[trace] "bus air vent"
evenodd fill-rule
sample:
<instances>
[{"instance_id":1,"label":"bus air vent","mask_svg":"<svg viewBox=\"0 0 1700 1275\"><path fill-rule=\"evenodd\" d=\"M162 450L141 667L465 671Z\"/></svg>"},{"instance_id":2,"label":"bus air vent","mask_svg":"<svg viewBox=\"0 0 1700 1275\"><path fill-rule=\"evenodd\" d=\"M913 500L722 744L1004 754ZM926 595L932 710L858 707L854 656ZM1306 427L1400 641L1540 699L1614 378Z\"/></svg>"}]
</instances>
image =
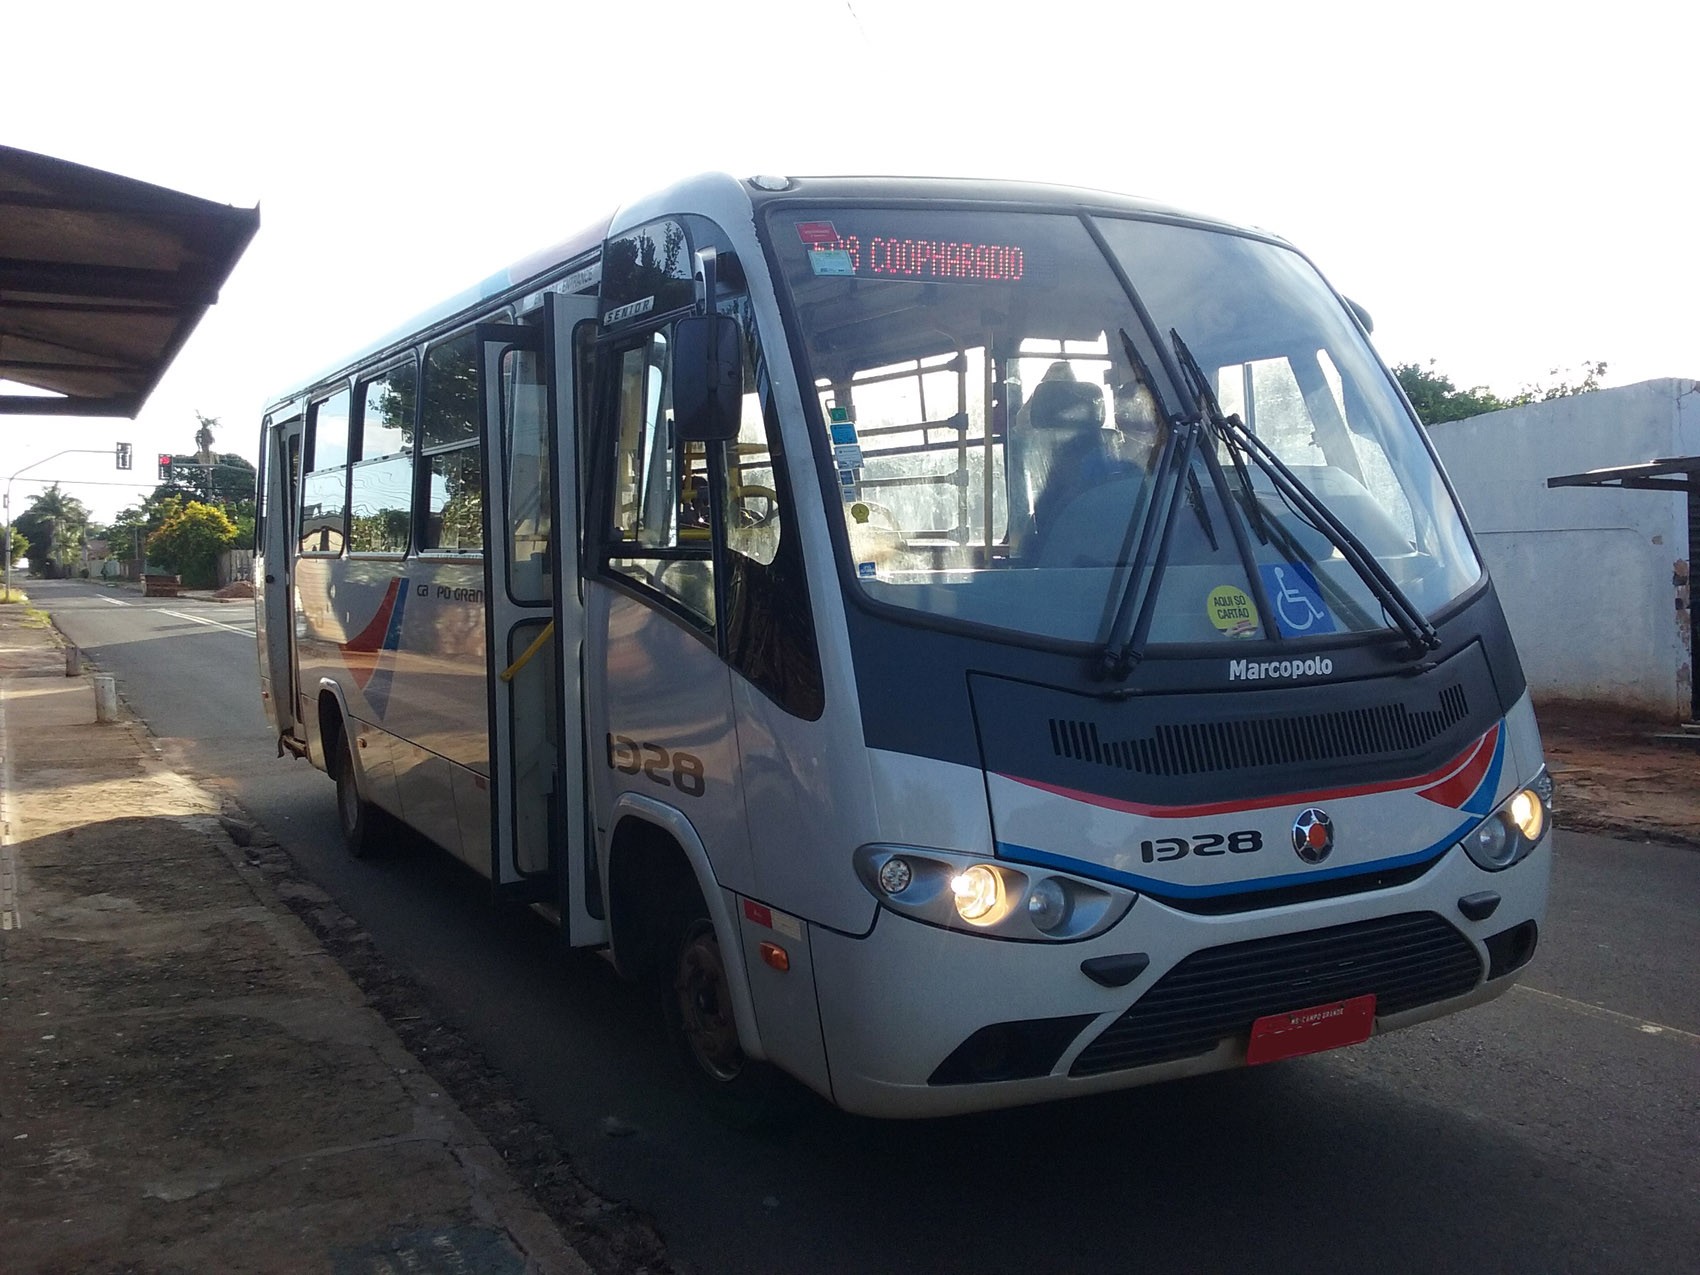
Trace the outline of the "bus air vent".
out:
<instances>
[{"instance_id":1,"label":"bus air vent","mask_svg":"<svg viewBox=\"0 0 1700 1275\"><path fill-rule=\"evenodd\" d=\"M1084 1049L1071 1067L1071 1075L1085 1076L1204 1055L1229 1038L1246 1036L1257 1018L1368 994L1375 994L1377 1015L1395 1014L1467 993L1481 981L1485 966L1475 947L1460 931L1434 912L1406 914L1210 948L1187 956Z\"/></svg>"},{"instance_id":2,"label":"bus air vent","mask_svg":"<svg viewBox=\"0 0 1700 1275\"><path fill-rule=\"evenodd\" d=\"M1173 776L1285 766L1401 753L1421 748L1469 716L1468 701L1462 684L1454 683L1439 692L1437 708L1412 710L1402 703L1394 702L1305 715L1216 721L1176 721L1155 723L1148 735L1104 740L1093 721L1052 718L1048 723L1054 755L1148 775Z\"/></svg>"}]
</instances>

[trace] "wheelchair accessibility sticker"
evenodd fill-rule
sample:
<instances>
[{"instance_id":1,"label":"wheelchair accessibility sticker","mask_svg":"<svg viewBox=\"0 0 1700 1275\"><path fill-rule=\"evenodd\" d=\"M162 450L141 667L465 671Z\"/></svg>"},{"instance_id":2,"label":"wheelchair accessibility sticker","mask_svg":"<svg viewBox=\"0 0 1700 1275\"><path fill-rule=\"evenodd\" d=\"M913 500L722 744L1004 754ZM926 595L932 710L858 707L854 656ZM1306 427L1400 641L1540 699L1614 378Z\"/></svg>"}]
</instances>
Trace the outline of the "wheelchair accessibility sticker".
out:
<instances>
[{"instance_id":1,"label":"wheelchair accessibility sticker","mask_svg":"<svg viewBox=\"0 0 1700 1275\"><path fill-rule=\"evenodd\" d=\"M1258 564L1279 634L1290 638L1337 632L1334 619L1321 595L1313 574L1306 566L1290 563Z\"/></svg>"}]
</instances>

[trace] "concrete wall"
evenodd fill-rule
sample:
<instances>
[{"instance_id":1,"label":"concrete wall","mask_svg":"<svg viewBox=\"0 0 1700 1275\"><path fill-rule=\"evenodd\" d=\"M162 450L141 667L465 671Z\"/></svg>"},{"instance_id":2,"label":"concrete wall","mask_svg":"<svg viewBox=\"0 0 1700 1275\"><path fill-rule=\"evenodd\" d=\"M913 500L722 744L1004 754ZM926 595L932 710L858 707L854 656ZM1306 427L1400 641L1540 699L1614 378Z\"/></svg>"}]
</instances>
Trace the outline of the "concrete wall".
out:
<instances>
[{"instance_id":1,"label":"concrete wall","mask_svg":"<svg viewBox=\"0 0 1700 1275\"><path fill-rule=\"evenodd\" d=\"M1603 701L1677 721L1691 716L1691 649L1689 623L1687 500L1683 494L1606 488L1546 488L1547 477L1700 453L1700 383L1665 378L1432 426L1429 434L1458 492L1503 601L1534 695Z\"/></svg>"}]
</instances>

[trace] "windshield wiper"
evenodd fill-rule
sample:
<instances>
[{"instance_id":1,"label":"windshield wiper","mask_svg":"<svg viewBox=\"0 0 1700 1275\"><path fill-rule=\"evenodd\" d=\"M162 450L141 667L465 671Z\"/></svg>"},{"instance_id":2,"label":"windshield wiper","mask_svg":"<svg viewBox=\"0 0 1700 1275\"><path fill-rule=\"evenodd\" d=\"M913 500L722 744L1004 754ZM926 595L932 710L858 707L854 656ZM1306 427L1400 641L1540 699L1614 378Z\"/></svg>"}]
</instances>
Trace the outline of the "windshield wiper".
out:
<instances>
[{"instance_id":1,"label":"windshield wiper","mask_svg":"<svg viewBox=\"0 0 1700 1275\"><path fill-rule=\"evenodd\" d=\"M1381 604L1387 616L1408 640L1410 658L1417 658L1441 644L1436 630L1354 532L1280 460L1273 451L1235 416L1224 414L1205 375L1177 330L1171 329L1171 338L1177 358L1208 426L1234 453L1255 522L1263 516L1238 456L1247 455L1270 479L1283 499L1332 543Z\"/></svg>"},{"instance_id":2,"label":"windshield wiper","mask_svg":"<svg viewBox=\"0 0 1700 1275\"><path fill-rule=\"evenodd\" d=\"M1145 389L1169 429L1157 463L1150 472L1151 491L1099 659L1098 674L1104 678L1125 679L1143 654L1143 640L1151 624L1154 602L1159 593L1172 542L1175 521L1190 492L1201 494L1191 465L1202 423L1198 416L1185 420L1170 411L1131 335L1123 327L1119 333L1133 375ZM1201 519L1208 519L1201 497L1193 501Z\"/></svg>"}]
</instances>

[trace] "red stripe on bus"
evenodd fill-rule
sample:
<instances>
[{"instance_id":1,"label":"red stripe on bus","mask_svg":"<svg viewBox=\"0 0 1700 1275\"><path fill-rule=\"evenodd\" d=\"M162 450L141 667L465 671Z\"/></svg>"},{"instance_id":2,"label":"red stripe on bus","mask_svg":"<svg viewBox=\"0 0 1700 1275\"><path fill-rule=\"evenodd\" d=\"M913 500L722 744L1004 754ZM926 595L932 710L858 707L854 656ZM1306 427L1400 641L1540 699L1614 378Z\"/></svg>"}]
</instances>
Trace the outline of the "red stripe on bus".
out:
<instances>
[{"instance_id":1,"label":"red stripe on bus","mask_svg":"<svg viewBox=\"0 0 1700 1275\"><path fill-rule=\"evenodd\" d=\"M1428 788L1421 795L1437 792L1447 781L1465 773L1460 767L1469 767L1478 758L1487 758L1458 805L1473 792L1491 760L1499 729L1497 723L1486 735L1443 766L1420 776L1383 783L1297 793L1289 793L1246 800L1173 806L1153 805L1112 798L1005 773L998 776L1020 785L1118 812L1168 819L1187 818L1259 810L1286 805L1315 803L1403 790Z\"/></svg>"}]
</instances>

